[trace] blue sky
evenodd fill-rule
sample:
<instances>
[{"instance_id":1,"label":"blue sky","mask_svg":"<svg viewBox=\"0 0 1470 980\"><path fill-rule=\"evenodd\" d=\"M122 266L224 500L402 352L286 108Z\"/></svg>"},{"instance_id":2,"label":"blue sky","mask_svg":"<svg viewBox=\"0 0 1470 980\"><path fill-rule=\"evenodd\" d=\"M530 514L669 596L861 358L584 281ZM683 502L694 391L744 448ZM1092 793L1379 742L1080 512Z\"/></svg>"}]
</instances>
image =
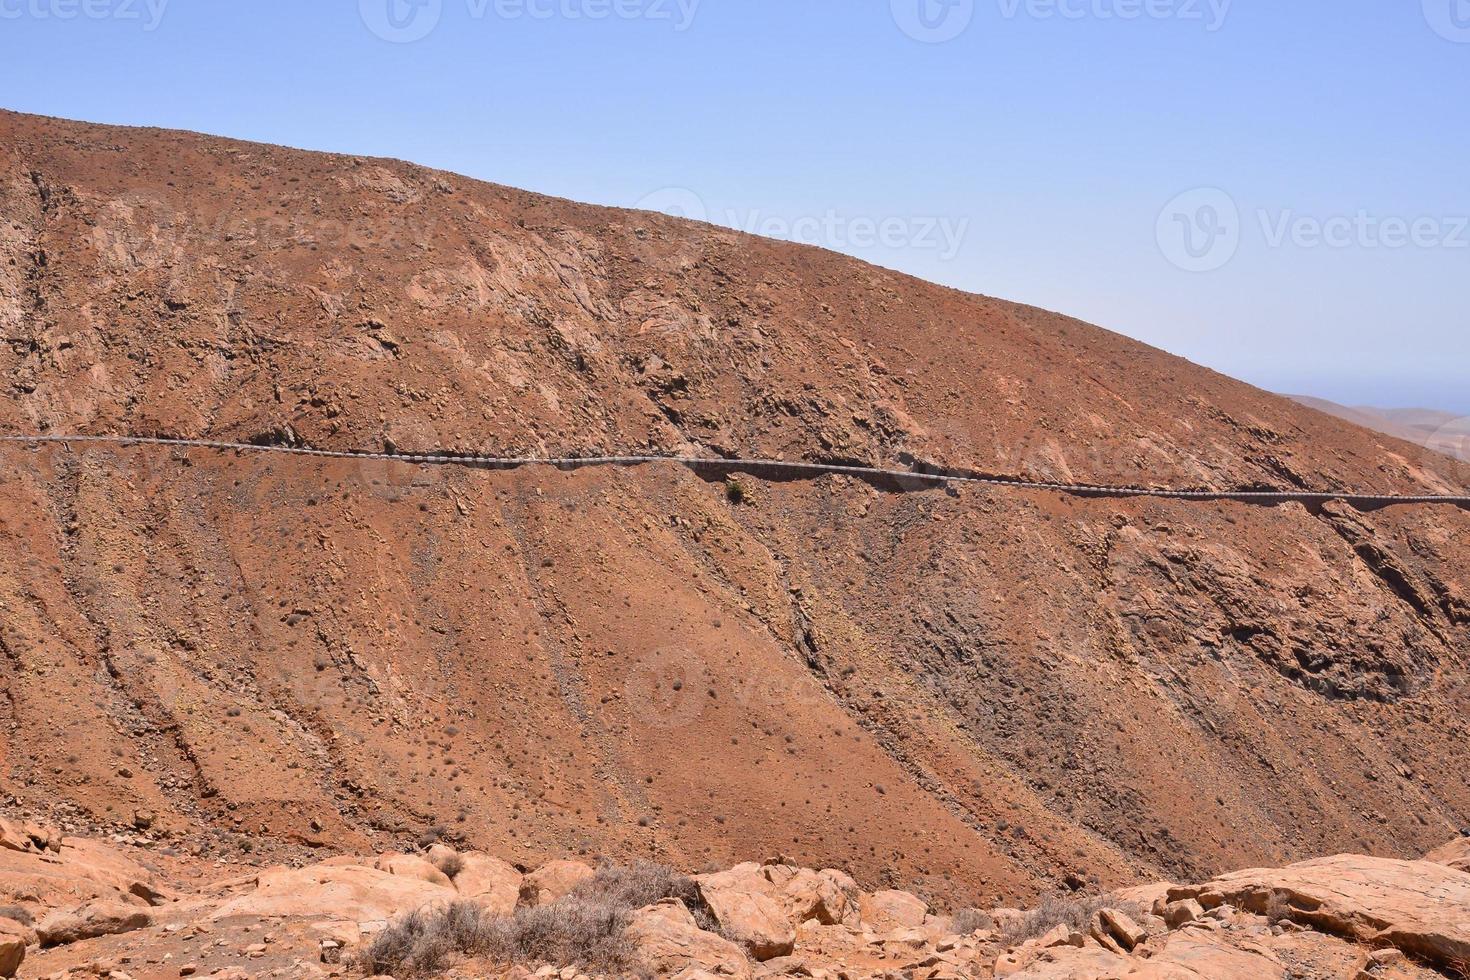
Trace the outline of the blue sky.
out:
<instances>
[{"instance_id":1,"label":"blue sky","mask_svg":"<svg viewBox=\"0 0 1470 980\"><path fill-rule=\"evenodd\" d=\"M0 0L0 103L11 109L105 122L178 127L297 146L401 157L490 180L597 203L668 207L746 229L822 244L935 281L1074 314L1266 387L1361 403L1470 411L1470 168L1470 0L309 0Z\"/></svg>"}]
</instances>

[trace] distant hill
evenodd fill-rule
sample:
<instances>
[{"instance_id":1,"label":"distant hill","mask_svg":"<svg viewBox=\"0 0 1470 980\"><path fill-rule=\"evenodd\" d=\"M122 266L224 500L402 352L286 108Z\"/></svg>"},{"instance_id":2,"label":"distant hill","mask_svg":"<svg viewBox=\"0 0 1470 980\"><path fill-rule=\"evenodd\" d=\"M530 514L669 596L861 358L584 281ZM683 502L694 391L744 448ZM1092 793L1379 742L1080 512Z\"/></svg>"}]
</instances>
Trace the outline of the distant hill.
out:
<instances>
[{"instance_id":1,"label":"distant hill","mask_svg":"<svg viewBox=\"0 0 1470 980\"><path fill-rule=\"evenodd\" d=\"M1470 462L1470 418L1436 410L1415 408L1386 409L1364 406L1347 407L1324 399L1309 396L1294 395L1289 397L1302 404L1356 424Z\"/></svg>"}]
</instances>

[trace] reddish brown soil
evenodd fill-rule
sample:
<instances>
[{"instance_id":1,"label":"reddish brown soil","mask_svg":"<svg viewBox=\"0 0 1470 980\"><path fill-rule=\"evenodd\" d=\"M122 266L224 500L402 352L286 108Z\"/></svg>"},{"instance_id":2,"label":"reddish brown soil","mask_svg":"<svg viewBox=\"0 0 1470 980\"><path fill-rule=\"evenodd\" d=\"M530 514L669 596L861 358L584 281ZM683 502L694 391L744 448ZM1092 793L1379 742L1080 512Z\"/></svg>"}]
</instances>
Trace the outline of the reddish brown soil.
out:
<instances>
[{"instance_id":1,"label":"reddish brown soil","mask_svg":"<svg viewBox=\"0 0 1470 980\"><path fill-rule=\"evenodd\" d=\"M1470 623L1470 514L1443 506L1379 510L1088 500L1016 491L881 488L842 478L747 484L754 499L734 506L720 486L678 469L494 472L116 449L0 449L0 785L17 804L79 827L127 822L142 807L175 842L201 850L385 847L434 825L525 864L566 853L652 854L687 869L773 855L978 904L1025 900L1073 870L1115 885L1348 851L1416 856L1470 823L1466 665ZM930 285L840 256L656 216L573 204L404 164L0 113L0 429L297 441L311 445L554 454L649 451L941 465L1084 482L1461 492L1470 468L1317 413L1073 319Z\"/></svg>"}]
</instances>

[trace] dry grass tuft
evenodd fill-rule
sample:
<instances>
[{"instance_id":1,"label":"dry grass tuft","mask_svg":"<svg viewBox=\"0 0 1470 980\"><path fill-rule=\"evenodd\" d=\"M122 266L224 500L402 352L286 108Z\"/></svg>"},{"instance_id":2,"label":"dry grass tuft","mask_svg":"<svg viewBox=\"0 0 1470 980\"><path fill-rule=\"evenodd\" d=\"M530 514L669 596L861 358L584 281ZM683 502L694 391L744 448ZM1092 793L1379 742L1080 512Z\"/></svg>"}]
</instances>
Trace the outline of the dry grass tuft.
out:
<instances>
[{"instance_id":1,"label":"dry grass tuft","mask_svg":"<svg viewBox=\"0 0 1470 980\"><path fill-rule=\"evenodd\" d=\"M460 854L454 853L443 856L436 863L436 867L451 880L455 878L463 871L466 862Z\"/></svg>"},{"instance_id":2,"label":"dry grass tuft","mask_svg":"<svg viewBox=\"0 0 1470 980\"><path fill-rule=\"evenodd\" d=\"M1036 908L1002 929L1002 938L1008 942L1016 944L1044 935L1058 925L1066 925L1069 929L1086 933L1094 913L1106 908L1116 909L1138 920L1143 916L1143 910L1135 904L1117 901L1105 896L1064 898L1056 897L1047 898Z\"/></svg>"},{"instance_id":3,"label":"dry grass tuft","mask_svg":"<svg viewBox=\"0 0 1470 980\"><path fill-rule=\"evenodd\" d=\"M488 917L481 906L460 901L444 909L411 913L394 922L357 955L353 965L368 974L390 974L397 977L421 977L439 973L457 956L478 957L504 964L542 962L557 966L576 966L589 972L628 977L642 975L635 951L624 935L633 911L671 897L683 900L703 928L713 924L692 880L651 862L638 862L629 866L605 865L563 899L543 907L518 909L511 917Z\"/></svg>"},{"instance_id":4,"label":"dry grass tuft","mask_svg":"<svg viewBox=\"0 0 1470 980\"><path fill-rule=\"evenodd\" d=\"M0 917L10 919L26 926L30 926L34 924L34 919L31 913L23 907L18 905L6 905L0 907Z\"/></svg>"},{"instance_id":5,"label":"dry grass tuft","mask_svg":"<svg viewBox=\"0 0 1470 980\"><path fill-rule=\"evenodd\" d=\"M626 866L607 863L601 866L593 877L579 885L570 897L593 901L605 901L632 911L654 904L667 898L679 898L690 911L699 927L707 931L717 931L717 927L693 880L663 865L646 861L637 861Z\"/></svg>"},{"instance_id":6,"label":"dry grass tuft","mask_svg":"<svg viewBox=\"0 0 1470 980\"><path fill-rule=\"evenodd\" d=\"M961 935L969 935L980 930L994 930L996 926L995 920L987 913L978 909L968 908L957 911L953 917L953 928L955 933Z\"/></svg>"}]
</instances>

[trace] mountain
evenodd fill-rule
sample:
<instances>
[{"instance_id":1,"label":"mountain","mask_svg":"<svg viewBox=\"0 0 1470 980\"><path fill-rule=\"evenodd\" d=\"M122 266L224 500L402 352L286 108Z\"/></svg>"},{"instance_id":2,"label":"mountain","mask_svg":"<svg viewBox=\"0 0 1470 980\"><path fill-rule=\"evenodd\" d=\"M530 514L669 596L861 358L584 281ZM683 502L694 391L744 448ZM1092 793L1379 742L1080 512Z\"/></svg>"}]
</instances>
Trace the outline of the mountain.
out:
<instances>
[{"instance_id":1,"label":"mountain","mask_svg":"<svg viewBox=\"0 0 1470 980\"><path fill-rule=\"evenodd\" d=\"M9 812L86 835L139 824L169 846L220 859L302 861L310 852L399 848L429 830L526 866L570 854L652 857L687 870L783 855L802 867L842 867L865 888L896 886L979 905L1028 900L1072 873L1110 887L1339 853L1417 857L1468 825L1470 517L1457 507L1266 506L821 478L740 476L741 493L678 466L500 470L77 444L0 447L0 757ZM0 431L154 435L340 449L453 450L513 455L665 454L933 466L1082 483L1448 493L1470 486L1470 467L1314 411L1066 316L939 287L830 253L648 213L579 205L394 161L291 150L190 134L0 114Z\"/></svg>"},{"instance_id":2,"label":"mountain","mask_svg":"<svg viewBox=\"0 0 1470 980\"><path fill-rule=\"evenodd\" d=\"M1470 419L1447 412L1425 409L1383 409L1365 406L1346 407L1326 400L1307 396L1290 396L1294 401L1384 434L1452 456L1463 461L1470 461Z\"/></svg>"}]
</instances>

